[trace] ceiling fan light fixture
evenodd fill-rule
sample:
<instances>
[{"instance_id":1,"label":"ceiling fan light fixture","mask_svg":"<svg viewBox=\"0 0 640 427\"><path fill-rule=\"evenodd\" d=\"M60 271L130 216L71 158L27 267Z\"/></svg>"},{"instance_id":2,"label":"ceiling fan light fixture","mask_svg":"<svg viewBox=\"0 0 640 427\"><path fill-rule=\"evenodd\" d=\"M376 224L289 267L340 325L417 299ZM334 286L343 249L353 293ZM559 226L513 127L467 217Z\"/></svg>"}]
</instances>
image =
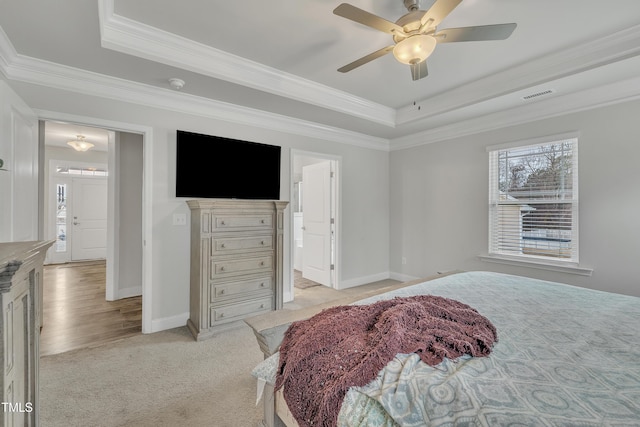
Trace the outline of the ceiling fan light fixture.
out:
<instances>
[{"instance_id":1,"label":"ceiling fan light fixture","mask_svg":"<svg viewBox=\"0 0 640 427\"><path fill-rule=\"evenodd\" d=\"M82 135L77 135L77 137L75 140L71 140L66 143L77 151L84 152L95 146L92 143L85 141L85 137Z\"/></svg>"},{"instance_id":2,"label":"ceiling fan light fixture","mask_svg":"<svg viewBox=\"0 0 640 427\"><path fill-rule=\"evenodd\" d=\"M395 45L393 49L393 54L398 61L405 64L417 64L427 59L434 50L437 43L435 38L429 35L417 34L402 40Z\"/></svg>"}]
</instances>

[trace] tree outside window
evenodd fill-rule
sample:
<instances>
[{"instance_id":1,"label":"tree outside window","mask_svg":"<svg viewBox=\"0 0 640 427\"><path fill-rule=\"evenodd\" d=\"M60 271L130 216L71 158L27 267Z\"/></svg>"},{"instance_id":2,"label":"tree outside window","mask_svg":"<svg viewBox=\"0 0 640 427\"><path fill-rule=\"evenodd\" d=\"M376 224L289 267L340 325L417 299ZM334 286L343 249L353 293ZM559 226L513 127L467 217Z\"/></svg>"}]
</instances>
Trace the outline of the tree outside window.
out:
<instances>
[{"instance_id":1,"label":"tree outside window","mask_svg":"<svg viewBox=\"0 0 640 427\"><path fill-rule=\"evenodd\" d=\"M490 151L490 170L491 174L490 191L490 253L508 255L549 258L557 260L567 260L577 262L577 139L566 140Z\"/></svg>"}]
</instances>

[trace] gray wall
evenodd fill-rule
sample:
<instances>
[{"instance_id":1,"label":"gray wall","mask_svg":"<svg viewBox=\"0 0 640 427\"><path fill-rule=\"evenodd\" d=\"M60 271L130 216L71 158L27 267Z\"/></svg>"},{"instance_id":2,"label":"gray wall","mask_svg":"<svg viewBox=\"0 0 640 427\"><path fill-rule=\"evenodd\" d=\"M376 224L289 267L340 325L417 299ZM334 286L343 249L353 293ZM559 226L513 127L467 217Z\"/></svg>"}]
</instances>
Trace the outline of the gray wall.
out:
<instances>
[{"instance_id":1,"label":"gray wall","mask_svg":"<svg viewBox=\"0 0 640 427\"><path fill-rule=\"evenodd\" d=\"M117 297L122 298L142 294L142 234L143 156L143 135L124 132L118 132L116 140L117 147L118 177L118 249L116 255L119 260L115 292Z\"/></svg>"},{"instance_id":2,"label":"gray wall","mask_svg":"<svg viewBox=\"0 0 640 427\"><path fill-rule=\"evenodd\" d=\"M340 281L365 283L370 277L389 277L389 172L388 152L229 122L222 120L155 108L19 82L12 82L12 87L29 106L34 109L87 118L87 125L94 118L104 121L130 124L151 129L152 139L145 142L145 156L150 156L152 164L150 188L151 206L144 206L151 211L151 226L152 233L150 274L153 288L150 305L153 331L174 327L183 324L189 309L189 227L172 225L173 213L190 213L184 199L175 198L175 141L177 129L279 145L283 147L281 186L281 199L288 200L292 184L289 171L291 148L341 157L341 176L342 235L340 251ZM290 223L287 217L285 224L285 280L289 280L290 264Z\"/></svg>"},{"instance_id":3,"label":"gray wall","mask_svg":"<svg viewBox=\"0 0 640 427\"><path fill-rule=\"evenodd\" d=\"M390 265L393 272L410 276L423 276L454 269L497 271L568 283L584 287L640 296L640 171L640 100L530 123L394 152L390 156L390 193L391 211L390 234ZM563 133L579 130L579 240L580 264L594 269L591 277L490 263L479 260L478 255L487 253L488 239L488 159L486 146ZM408 263L401 264L404 255Z\"/></svg>"}]
</instances>

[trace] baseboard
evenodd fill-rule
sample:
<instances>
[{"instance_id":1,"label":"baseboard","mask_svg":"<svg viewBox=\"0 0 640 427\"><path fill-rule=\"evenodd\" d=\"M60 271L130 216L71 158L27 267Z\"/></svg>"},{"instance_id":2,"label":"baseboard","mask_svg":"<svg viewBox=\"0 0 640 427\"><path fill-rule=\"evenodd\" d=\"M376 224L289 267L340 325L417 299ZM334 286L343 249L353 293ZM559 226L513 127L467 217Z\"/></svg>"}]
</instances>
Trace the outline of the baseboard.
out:
<instances>
[{"instance_id":1,"label":"baseboard","mask_svg":"<svg viewBox=\"0 0 640 427\"><path fill-rule=\"evenodd\" d=\"M182 314L164 318L152 320L152 324L151 331L152 333L184 326L186 325L189 318L189 312Z\"/></svg>"},{"instance_id":2,"label":"baseboard","mask_svg":"<svg viewBox=\"0 0 640 427\"><path fill-rule=\"evenodd\" d=\"M422 277L413 276L401 273L393 272L384 272L373 275L347 280L339 282L339 287L336 289L345 289L349 288L363 285L378 281L385 280L389 279L396 280L403 282L420 279Z\"/></svg>"},{"instance_id":3,"label":"baseboard","mask_svg":"<svg viewBox=\"0 0 640 427\"><path fill-rule=\"evenodd\" d=\"M390 274L390 278L394 280L397 280L403 282L415 280L422 278L420 277L408 275L403 273L391 272Z\"/></svg>"},{"instance_id":4,"label":"baseboard","mask_svg":"<svg viewBox=\"0 0 640 427\"><path fill-rule=\"evenodd\" d=\"M141 286L137 286L133 287L125 288L117 290L117 299L129 298L130 297L138 296L142 295L142 290Z\"/></svg>"},{"instance_id":5,"label":"baseboard","mask_svg":"<svg viewBox=\"0 0 640 427\"><path fill-rule=\"evenodd\" d=\"M340 281L339 285L336 289L345 289L371 283L374 282L384 280L391 278L390 273L388 272L384 272L373 275L360 277L355 279L346 280Z\"/></svg>"}]
</instances>

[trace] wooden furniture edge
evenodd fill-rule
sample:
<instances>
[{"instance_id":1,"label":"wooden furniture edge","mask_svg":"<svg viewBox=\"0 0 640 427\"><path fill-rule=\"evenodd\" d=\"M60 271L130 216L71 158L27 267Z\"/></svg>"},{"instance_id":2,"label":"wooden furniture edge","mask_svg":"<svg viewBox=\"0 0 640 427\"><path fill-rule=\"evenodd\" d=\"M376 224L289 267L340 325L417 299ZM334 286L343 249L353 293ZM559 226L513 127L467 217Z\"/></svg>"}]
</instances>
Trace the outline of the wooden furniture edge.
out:
<instances>
[{"instance_id":1,"label":"wooden furniture edge","mask_svg":"<svg viewBox=\"0 0 640 427\"><path fill-rule=\"evenodd\" d=\"M54 244L54 240L5 242L0 243L0 300L2 307L0 318L0 328L2 332L0 340L0 362L4 369L0 377L0 392L3 400L20 406L21 410L6 412L0 419L0 425L19 425L39 426L40 402L39 391L40 331L43 325L42 306L43 274L43 263L48 249ZM26 405L32 405L32 410L23 410Z\"/></svg>"},{"instance_id":2,"label":"wooden furniture edge","mask_svg":"<svg viewBox=\"0 0 640 427\"><path fill-rule=\"evenodd\" d=\"M289 409L285 400L284 395L282 389L278 389L280 390L275 391L274 402L275 400L275 412L280 420L285 426L290 427L297 427L299 426L293 415Z\"/></svg>"}]
</instances>

